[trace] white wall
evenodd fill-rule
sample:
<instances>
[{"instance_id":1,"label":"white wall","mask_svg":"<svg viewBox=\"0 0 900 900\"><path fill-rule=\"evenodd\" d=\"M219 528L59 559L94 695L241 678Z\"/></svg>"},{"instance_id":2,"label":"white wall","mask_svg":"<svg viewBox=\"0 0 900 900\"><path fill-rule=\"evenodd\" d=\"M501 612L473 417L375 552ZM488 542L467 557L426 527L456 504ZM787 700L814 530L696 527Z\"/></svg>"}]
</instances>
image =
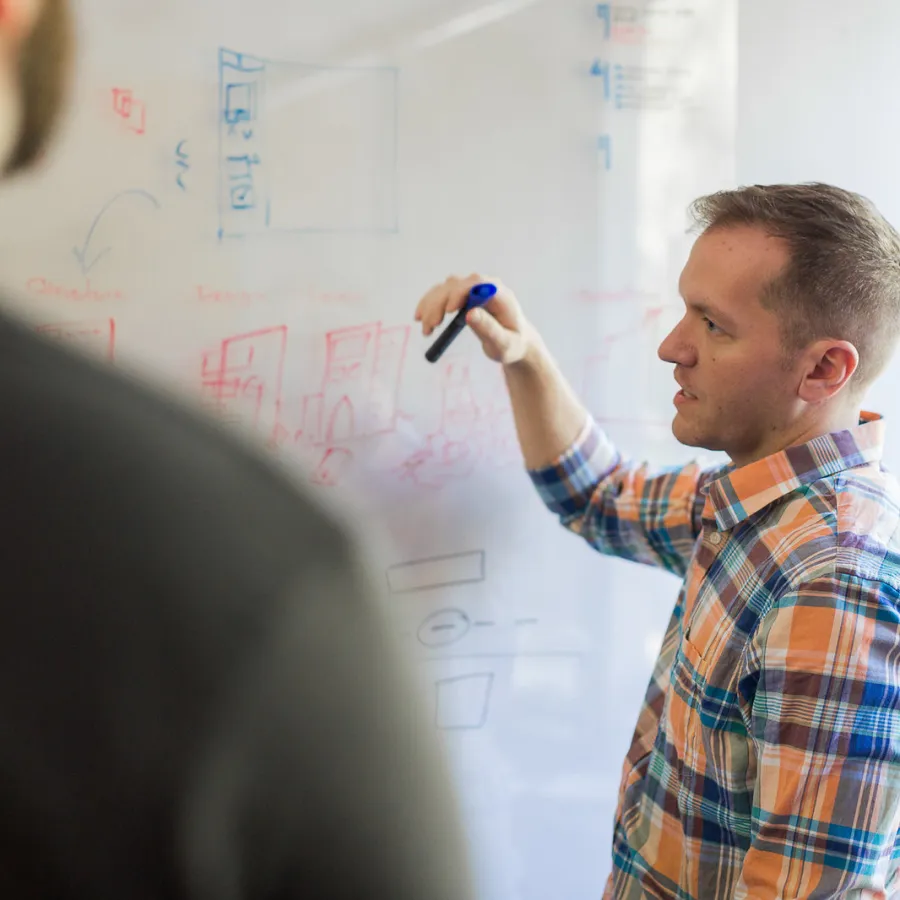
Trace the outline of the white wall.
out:
<instances>
[{"instance_id":1,"label":"white wall","mask_svg":"<svg viewBox=\"0 0 900 900\"><path fill-rule=\"evenodd\" d=\"M739 56L737 178L739 183L826 181L867 195L896 227L900 227L900 6L896 0L858 0L853 4L831 0L739 0ZM900 406L894 388L900 375L900 364L896 361L870 392L867 406L889 416L886 458L891 468L900 472L900 429L892 425Z\"/></svg>"}]
</instances>

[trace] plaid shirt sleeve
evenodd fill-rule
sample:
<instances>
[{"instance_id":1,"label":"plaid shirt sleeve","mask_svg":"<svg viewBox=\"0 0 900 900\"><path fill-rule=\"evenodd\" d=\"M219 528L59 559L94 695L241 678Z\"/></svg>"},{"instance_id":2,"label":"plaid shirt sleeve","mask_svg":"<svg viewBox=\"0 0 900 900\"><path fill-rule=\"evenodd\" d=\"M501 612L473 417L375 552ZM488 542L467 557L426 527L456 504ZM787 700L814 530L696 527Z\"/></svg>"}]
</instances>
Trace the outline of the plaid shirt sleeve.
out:
<instances>
[{"instance_id":1,"label":"plaid shirt sleeve","mask_svg":"<svg viewBox=\"0 0 900 900\"><path fill-rule=\"evenodd\" d=\"M684 577L700 528L700 516L705 500L699 489L718 469L705 469L696 463L651 472L646 465L625 461L593 419L589 418L575 442L559 459L545 468L528 472L544 504L559 517L564 526L579 535L600 552L663 568Z\"/></svg>"},{"instance_id":2,"label":"plaid shirt sleeve","mask_svg":"<svg viewBox=\"0 0 900 900\"><path fill-rule=\"evenodd\" d=\"M746 652L739 687L757 757L757 777L751 821L750 846L734 898L868 898L894 895L884 881L892 863L900 819L900 590L886 583L840 572L811 582L783 597L764 619Z\"/></svg>"}]
</instances>

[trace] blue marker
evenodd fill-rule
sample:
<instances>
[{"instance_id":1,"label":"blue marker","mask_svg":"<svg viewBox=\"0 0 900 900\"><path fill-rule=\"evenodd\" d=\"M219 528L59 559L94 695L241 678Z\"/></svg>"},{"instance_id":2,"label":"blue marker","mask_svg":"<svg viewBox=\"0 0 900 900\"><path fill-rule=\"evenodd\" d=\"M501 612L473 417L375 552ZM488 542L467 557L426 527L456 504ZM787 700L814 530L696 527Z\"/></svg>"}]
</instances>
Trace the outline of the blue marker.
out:
<instances>
[{"instance_id":1,"label":"blue marker","mask_svg":"<svg viewBox=\"0 0 900 900\"><path fill-rule=\"evenodd\" d=\"M458 312L447 327L438 337L425 354L426 360L433 363L437 361L464 328L466 324L466 315L472 309L482 306L496 294L497 290L495 284L483 283L473 287L470 291L465 304Z\"/></svg>"}]
</instances>

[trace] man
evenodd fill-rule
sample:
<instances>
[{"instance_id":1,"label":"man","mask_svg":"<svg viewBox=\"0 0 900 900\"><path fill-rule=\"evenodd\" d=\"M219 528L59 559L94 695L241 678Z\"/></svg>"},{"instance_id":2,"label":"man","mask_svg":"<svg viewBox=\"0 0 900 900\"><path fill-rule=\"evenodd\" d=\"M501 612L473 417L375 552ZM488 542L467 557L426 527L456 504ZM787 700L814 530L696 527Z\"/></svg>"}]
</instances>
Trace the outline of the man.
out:
<instances>
[{"instance_id":1,"label":"man","mask_svg":"<svg viewBox=\"0 0 900 900\"><path fill-rule=\"evenodd\" d=\"M692 464L655 474L620 455L578 402L510 290L501 285L494 301L467 319L489 357L503 365L526 467L549 509L600 552L665 568L684 579L645 698L624 767L615 823L612 872L605 896L619 898L874 898L900 895L900 489L881 466L884 421L860 409L864 391L886 366L894 347L900 316L900 238L865 199L830 185L753 186L703 197L693 206L700 232L679 281L685 315L658 349L679 382L672 432L685 445L726 451L732 463L712 470ZM460 308L471 286L484 278L450 279L424 296L416 313L428 335L447 313Z\"/></svg>"},{"instance_id":2,"label":"man","mask_svg":"<svg viewBox=\"0 0 900 900\"><path fill-rule=\"evenodd\" d=\"M258 456L199 419L94 363L43 342L11 319L0 315L0 503L3 515L0 645L0 897L22 899L272 900L293 898L410 900L470 898L461 833L434 729L418 730L406 673L398 666L353 543L338 525ZM3 0L0 6L0 165L9 173L25 170L44 150L58 115L66 81L71 30L64 0Z\"/></svg>"}]
</instances>

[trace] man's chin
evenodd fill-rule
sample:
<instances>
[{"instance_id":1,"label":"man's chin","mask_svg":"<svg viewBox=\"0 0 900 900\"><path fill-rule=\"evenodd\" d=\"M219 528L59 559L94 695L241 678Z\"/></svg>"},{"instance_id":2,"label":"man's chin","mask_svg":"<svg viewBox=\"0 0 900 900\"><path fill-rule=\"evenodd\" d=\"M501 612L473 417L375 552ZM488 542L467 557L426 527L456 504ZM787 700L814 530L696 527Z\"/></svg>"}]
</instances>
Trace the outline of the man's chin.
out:
<instances>
[{"instance_id":1,"label":"man's chin","mask_svg":"<svg viewBox=\"0 0 900 900\"><path fill-rule=\"evenodd\" d=\"M679 443L685 446L709 450L715 449L709 445L716 442L709 440L710 436L705 436L695 427L692 428L684 419L682 414L679 410L675 415L671 425L672 434Z\"/></svg>"}]
</instances>

